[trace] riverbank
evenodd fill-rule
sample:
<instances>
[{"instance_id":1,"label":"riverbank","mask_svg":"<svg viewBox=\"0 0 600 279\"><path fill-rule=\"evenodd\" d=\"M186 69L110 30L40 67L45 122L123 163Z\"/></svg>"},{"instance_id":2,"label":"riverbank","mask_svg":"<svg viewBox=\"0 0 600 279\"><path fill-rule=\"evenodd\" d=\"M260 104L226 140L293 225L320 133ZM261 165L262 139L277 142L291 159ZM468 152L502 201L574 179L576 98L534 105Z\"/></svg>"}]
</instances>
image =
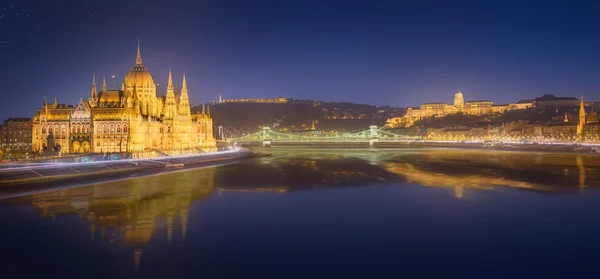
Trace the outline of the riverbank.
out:
<instances>
[{"instance_id":1,"label":"riverbank","mask_svg":"<svg viewBox=\"0 0 600 279\"><path fill-rule=\"evenodd\" d=\"M257 156L251 150L240 149L242 150L224 151L192 155L143 159L134 159L114 161L83 163L53 164L4 168L0 169L0 198L4 198L45 189L67 188L134 178L146 176L185 171L192 169L235 163L247 159Z\"/></svg>"},{"instance_id":2,"label":"riverbank","mask_svg":"<svg viewBox=\"0 0 600 279\"><path fill-rule=\"evenodd\" d=\"M297 143L285 142L272 142L271 146L265 148L299 148L303 147L324 148L346 148L350 149L369 148L382 149L407 148L411 149L428 148L474 149L475 150L506 151L531 152L548 152L571 153L579 153L594 154L599 147L587 145L571 144L545 144L523 143L505 143L505 144L478 142L446 142L424 141L399 142L395 141L378 141L371 145L367 142L351 142L345 143L323 142L301 142ZM253 147L251 144L249 148Z\"/></svg>"}]
</instances>

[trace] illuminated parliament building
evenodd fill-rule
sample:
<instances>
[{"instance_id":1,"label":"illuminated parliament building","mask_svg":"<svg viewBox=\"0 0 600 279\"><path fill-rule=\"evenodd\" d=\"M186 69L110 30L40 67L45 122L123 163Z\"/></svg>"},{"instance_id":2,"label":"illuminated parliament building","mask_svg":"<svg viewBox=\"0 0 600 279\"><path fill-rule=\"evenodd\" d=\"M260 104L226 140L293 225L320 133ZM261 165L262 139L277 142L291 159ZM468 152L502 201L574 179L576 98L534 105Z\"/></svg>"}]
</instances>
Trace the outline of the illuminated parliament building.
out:
<instances>
[{"instance_id":1,"label":"illuminated parliament building","mask_svg":"<svg viewBox=\"0 0 600 279\"><path fill-rule=\"evenodd\" d=\"M76 106L58 104L55 98L53 103L47 103L45 97L43 107L34 115L32 129L32 150L43 150L60 146L60 151L66 153L97 153L116 152L159 151L170 153L170 151L186 152L215 150L216 146L212 128L213 124L209 109L196 113L191 112L186 79L184 74L180 92L175 91L170 70L165 96L157 96L157 86L147 68L143 68L139 44L135 65L126 75L120 90L107 90L105 78L101 90L96 90L96 82L94 76L89 100L81 99Z\"/></svg>"}]
</instances>

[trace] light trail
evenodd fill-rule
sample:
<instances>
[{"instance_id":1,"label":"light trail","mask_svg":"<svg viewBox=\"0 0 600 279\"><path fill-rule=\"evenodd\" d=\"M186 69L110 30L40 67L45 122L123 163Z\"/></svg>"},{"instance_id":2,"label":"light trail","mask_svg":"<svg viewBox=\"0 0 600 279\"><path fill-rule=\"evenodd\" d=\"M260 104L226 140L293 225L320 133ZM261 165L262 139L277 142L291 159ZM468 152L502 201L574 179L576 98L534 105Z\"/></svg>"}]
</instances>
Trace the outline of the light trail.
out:
<instances>
[{"instance_id":1,"label":"light trail","mask_svg":"<svg viewBox=\"0 0 600 279\"><path fill-rule=\"evenodd\" d=\"M0 173L3 173L15 171L27 171L31 170L61 168L67 167L82 166L104 165L111 164L115 164L131 162L158 161L173 159L178 159L196 157L200 157L213 156L223 154L228 154L244 152L248 152L248 149L242 149L238 147L234 147L230 150L201 153L172 156L145 158L124 159L118 160L97 161L87 162L56 163L52 163L44 164L38 163L37 165L33 166L30 165L18 167L0 168Z\"/></svg>"}]
</instances>

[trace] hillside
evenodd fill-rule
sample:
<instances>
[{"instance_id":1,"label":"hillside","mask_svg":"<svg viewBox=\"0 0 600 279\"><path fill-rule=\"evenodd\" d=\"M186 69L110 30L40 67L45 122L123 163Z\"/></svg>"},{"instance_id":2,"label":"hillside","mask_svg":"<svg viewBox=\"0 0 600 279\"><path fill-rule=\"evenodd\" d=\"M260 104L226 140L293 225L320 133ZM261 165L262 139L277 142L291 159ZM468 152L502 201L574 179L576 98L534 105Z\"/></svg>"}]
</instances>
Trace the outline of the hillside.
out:
<instances>
[{"instance_id":1,"label":"hillside","mask_svg":"<svg viewBox=\"0 0 600 279\"><path fill-rule=\"evenodd\" d=\"M210 111L216 126L222 126L245 132L259 131L260 127L266 126L283 131L304 131L311 128L314 120L316 130L333 130L347 132L367 129L371 125L377 125L382 126L389 117L403 114L405 109L388 107L378 107L370 105L345 103L328 103L309 101L294 101L286 103L258 103L238 102L216 103L210 104ZM193 111L201 111L201 106L193 107Z\"/></svg>"}]
</instances>

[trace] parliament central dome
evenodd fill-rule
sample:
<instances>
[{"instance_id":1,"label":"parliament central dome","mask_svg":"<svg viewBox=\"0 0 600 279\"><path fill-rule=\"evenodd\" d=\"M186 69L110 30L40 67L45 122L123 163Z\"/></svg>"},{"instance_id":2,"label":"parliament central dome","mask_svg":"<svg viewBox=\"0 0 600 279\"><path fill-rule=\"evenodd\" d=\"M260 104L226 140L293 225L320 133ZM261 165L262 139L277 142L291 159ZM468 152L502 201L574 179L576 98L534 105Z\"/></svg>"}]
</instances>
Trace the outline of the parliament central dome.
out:
<instances>
[{"instance_id":1,"label":"parliament central dome","mask_svg":"<svg viewBox=\"0 0 600 279\"><path fill-rule=\"evenodd\" d=\"M126 74L125 79L125 86L129 88L134 86L134 83L137 88L154 88L155 84L151 75L147 70L140 65L136 65L135 67L131 68L131 70Z\"/></svg>"},{"instance_id":2,"label":"parliament central dome","mask_svg":"<svg viewBox=\"0 0 600 279\"><path fill-rule=\"evenodd\" d=\"M135 66L126 74L124 82L125 87L132 88L135 84L137 88L155 88L155 84L151 75L147 70L147 69L142 66L142 61L140 51L139 42L138 44L138 48Z\"/></svg>"}]
</instances>

